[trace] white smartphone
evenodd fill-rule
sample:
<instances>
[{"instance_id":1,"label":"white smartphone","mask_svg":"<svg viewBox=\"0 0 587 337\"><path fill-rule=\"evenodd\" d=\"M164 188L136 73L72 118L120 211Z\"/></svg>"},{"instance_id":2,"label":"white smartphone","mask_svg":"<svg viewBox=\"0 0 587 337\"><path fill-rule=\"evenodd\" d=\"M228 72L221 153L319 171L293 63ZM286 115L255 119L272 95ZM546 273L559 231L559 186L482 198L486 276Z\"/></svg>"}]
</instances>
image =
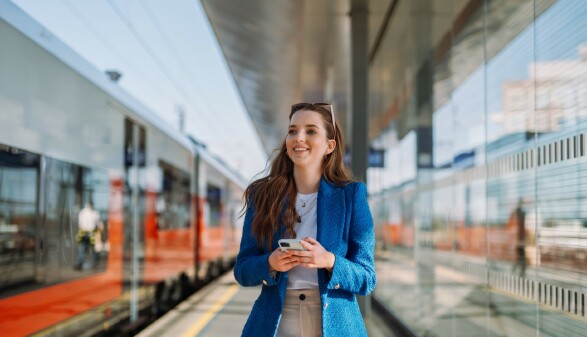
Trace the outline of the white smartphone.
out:
<instances>
[{"instance_id":1,"label":"white smartphone","mask_svg":"<svg viewBox=\"0 0 587 337\"><path fill-rule=\"evenodd\" d=\"M292 239L282 239L278 241L279 246L282 251L293 250L305 251L306 250L302 245L300 242L302 240Z\"/></svg>"}]
</instances>

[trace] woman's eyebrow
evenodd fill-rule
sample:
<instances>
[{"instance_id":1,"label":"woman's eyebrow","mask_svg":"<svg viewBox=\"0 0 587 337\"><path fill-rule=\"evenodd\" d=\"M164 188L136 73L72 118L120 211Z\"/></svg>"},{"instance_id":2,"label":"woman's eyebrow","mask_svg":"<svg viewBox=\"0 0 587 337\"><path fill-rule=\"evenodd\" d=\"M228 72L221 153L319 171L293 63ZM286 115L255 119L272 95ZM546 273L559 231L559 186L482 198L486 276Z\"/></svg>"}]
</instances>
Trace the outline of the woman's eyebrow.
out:
<instances>
[{"instance_id":1,"label":"woman's eyebrow","mask_svg":"<svg viewBox=\"0 0 587 337\"><path fill-rule=\"evenodd\" d=\"M309 127L314 127L318 128L318 126L313 124L308 124L304 126ZM292 124L287 128L297 127L297 125L296 124Z\"/></svg>"}]
</instances>

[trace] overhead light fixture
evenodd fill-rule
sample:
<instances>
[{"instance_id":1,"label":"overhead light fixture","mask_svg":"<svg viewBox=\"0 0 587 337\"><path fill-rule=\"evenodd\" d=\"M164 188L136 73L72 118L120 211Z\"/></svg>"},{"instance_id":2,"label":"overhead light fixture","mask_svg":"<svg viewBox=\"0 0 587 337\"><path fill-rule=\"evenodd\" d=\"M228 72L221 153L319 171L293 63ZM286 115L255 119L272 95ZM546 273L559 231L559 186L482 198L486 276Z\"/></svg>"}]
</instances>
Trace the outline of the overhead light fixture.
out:
<instances>
[{"instance_id":1,"label":"overhead light fixture","mask_svg":"<svg viewBox=\"0 0 587 337\"><path fill-rule=\"evenodd\" d=\"M118 82L118 81L122 76L122 75L119 71L115 70L106 70L105 72L109 78L112 82Z\"/></svg>"}]
</instances>

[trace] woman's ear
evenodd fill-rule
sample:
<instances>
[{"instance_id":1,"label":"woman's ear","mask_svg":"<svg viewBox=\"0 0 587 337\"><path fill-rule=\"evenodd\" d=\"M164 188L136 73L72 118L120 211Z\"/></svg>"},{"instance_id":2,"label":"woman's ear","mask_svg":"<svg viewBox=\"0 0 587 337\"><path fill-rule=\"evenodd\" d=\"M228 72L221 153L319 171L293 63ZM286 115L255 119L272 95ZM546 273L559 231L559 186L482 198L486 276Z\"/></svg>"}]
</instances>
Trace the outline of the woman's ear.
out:
<instances>
[{"instance_id":1,"label":"woman's ear","mask_svg":"<svg viewBox=\"0 0 587 337\"><path fill-rule=\"evenodd\" d=\"M328 144L326 154L329 154L333 152L336 147L336 141L332 139L330 139L329 141L328 139Z\"/></svg>"}]
</instances>

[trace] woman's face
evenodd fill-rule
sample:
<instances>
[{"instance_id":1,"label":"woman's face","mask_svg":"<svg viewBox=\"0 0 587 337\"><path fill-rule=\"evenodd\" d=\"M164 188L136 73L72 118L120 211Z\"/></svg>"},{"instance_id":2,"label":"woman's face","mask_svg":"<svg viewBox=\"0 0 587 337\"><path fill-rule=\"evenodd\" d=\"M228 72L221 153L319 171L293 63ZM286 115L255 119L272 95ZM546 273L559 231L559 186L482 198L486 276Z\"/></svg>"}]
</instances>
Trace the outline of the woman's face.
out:
<instances>
[{"instance_id":1,"label":"woman's face","mask_svg":"<svg viewBox=\"0 0 587 337\"><path fill-rule=\"evenodd\" d=\"M318 112L307 110L300 110L293 115L291 119L286 140L286 146L289 157L293 162L295 166L310 168L314 167L321 168L325 155L330 153L335 149L336 141L327 139L327 134L322 117Z\"/></svg>"}]
</instances>

